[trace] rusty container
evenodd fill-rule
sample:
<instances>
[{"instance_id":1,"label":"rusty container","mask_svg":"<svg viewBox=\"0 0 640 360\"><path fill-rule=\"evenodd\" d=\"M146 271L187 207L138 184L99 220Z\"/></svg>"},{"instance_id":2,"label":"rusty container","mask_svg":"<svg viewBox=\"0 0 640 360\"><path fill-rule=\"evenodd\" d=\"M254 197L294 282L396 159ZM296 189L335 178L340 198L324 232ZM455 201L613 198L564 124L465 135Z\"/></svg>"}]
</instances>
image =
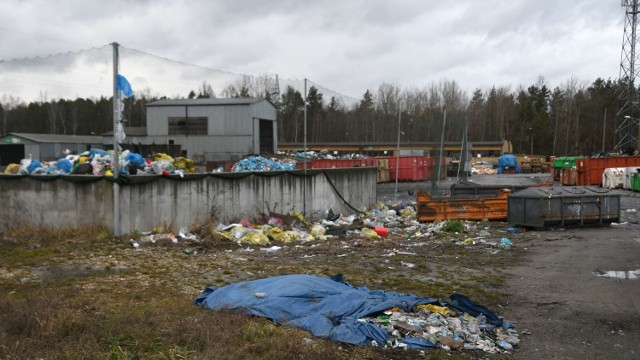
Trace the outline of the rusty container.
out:
<instances>
[{"instance_id":1,"label":"rusty container","mask_svg":"<svg viewBox=\"0 0 640 360\"><path fill-rule=\"evenodd\" d=\"M560 172L560 183L565 186L574 186L576 185L577 177L577 172L575 168L563 168Z\"/></svg>"},{"instance_id":2,"label":"rusty container","mask_svg":"<svg viewBox=\"0 0 640 360\"><path fill-rule=\"evenodd\" d=\"M500 190L495 196L455 197L433 197L426 193L420 192L417 196L417 219L421 222L430 222L438 220L505 220L507 217L507 198L511 191L509 190Z\"/></svg>"},{"instance_id":3,"label":"rusty container","mask_svg":"<svg viewBox=\"0 0 640 360\"><path fill-rule=\"evenodd\" d=\"M620 220L620 195L603 188L588 186L578 186L576 187L534 187L511 194L508 198L508 222L515 225L542 228L557 226L607 225Z\"/></svg>"},{"instance_id":4,"label":"rusty container","mask_svg":"<svg viewBox=\"0 0 640 360\"><path fill-rule=\"evenodd\" d=\"M606 168L614 168L635 167L640 166L640 156L621 156L619 157L584 158L580 158L576 159L577 177L576 185L584 186L591 185L602 186L602 176Z\"/></svg>"}]
</instances>

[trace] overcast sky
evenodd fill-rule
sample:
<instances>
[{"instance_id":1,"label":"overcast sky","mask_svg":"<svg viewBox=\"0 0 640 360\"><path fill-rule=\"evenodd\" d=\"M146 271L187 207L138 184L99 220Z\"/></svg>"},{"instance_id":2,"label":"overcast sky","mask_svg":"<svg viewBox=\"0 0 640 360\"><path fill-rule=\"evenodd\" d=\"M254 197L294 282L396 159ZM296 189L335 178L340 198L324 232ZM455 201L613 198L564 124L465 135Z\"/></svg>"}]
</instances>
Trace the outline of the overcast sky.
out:
<instances>
[{"instance_id":1,"label":"overcast sky","mask_svg":"<svg viewBox=\"0 0 640 360\"><path fill-rule=\"evenodd\" d=\"M121 71L137 91L147 86L159 95L186 95L189 88L195 89L210 72L138 54L125 49L135 49L162 57L208 68L253 75L278 74L281 79L309 79L329 89L360 99L366 89L375 90L383 81L405 87L423 87L441 80L453 80L470 93L473 89L507 85L514 89L519 85L529 86L542 75L551 87L561 85L572 77L589 82L598 78L618 78L624 19L624 13L619 0L460 0L456 1L428 0L387 1L377 0L296 1L262 0L153 1L33 0L0 0L0 60L38 56L103 46L115 41L122 45ZM101 50L37 60L0 63L0 96L6 94L29 100L44 91L49 98L104 95L110 96L111 48L105 47Z\"/></svg>"}]
</instances>

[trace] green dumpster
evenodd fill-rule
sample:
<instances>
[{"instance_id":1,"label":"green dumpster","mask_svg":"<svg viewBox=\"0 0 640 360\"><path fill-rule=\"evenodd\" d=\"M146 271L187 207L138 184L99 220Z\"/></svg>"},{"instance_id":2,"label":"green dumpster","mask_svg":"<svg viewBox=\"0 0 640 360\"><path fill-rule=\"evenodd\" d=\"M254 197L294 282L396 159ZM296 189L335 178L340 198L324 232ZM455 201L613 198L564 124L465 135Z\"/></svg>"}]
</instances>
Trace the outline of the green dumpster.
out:
<instances>
[{"instance_id":1,"label":"green dumpster","mask_svg":"<svg viewBox=\"0 0 640 360\"><path fill-rule=\"evenodd\" d=\"M576 160L581 157L579 156L560 156L562 157L557 157L553 162L553 167L557 169L569 168L573 168L576 167Z\"/></svg>"},{"instance_id":2,"label":"green dumpster","mask_svg":"<svg viewBox=\"0 0 640 360\"><path fill-rule=\"evenodd\" d=\"M640 192L640 172L636 172L631 174L630 183L631 181L631 189L636 192Z\"/></svg>"}]
</instances>

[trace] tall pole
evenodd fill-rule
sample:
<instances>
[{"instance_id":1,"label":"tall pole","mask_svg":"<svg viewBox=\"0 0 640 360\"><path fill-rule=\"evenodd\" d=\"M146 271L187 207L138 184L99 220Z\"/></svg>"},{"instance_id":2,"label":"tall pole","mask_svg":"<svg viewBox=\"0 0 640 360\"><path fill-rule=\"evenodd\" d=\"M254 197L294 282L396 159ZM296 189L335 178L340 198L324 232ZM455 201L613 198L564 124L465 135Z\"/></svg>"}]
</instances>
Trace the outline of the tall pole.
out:
<instances>
[{"instance_id":1,"label":"tall pole","mask_svg":"<svg viewBox=\"0 0 640 360\"><path fill-rule=\"evenodd\" d=\"M605 143L606 129L607 111L608 108L605 108L605 110L603 122L603 126L602 145L602 151L604 154L605 150Z\"/></svg>"},{"instance_id":2,"label":"tall pole","mask_svg":"<svg viewBox=\"0 0 640 360\"><path fill-rule=\"evenodd\" d=\"M399 170L400 164L399 160L400 148L401 122L401 109L399 104L398 107L398 121L397 140L396 161L395 185L395 196L397 201L398 193L398 184Z\"/></svg>"},{"instance_id":3,"label":"tall pole","mask_svg":"<svg viewBox=\"0 0 640 360\"><path fill-rule=\"evenodd\" d=\"M533 129L529 129L531 130L530 141L531 142L530 147L530 154L532 157L533 153L533 140L534 136Z\"/></svg>"},{"instance_id":4,"label":"tall pole","mask_svg":"<svg viewBox=\"0 0 640 360\"><path fill-rule=\"evenodd\" d=\"M307 188L306 184L307 180L307 160L306 156L307 152L307 80L305 77L304 82L304 121L303 140L304 162L304 178L303 199L303 214L306 218L306 192Z\"/></svg>"},{"instance_id":5,"label":"tall pole","mask_svg":"<svg viewBox=\"0 0 640 360\"><path fill-rule=\"evenodd\" d=\"M119 197L119 186L118 182L120 169L119 168L118 145L117 135L118 133L118 125L120 122L119 99L119 93L117 87L117 81L119 57L118 48L119 44L115 42L112 43L113 49L113 155L112 168L114 180L113 185L113 192L114 196L113 200L114 208L113 230L114 236L120 236L120 220Z\"/></svg>"},{"instance_id":6,"label":"tall pole","mask_svg":"<svg viewBox=\"0 0 640 360\"><path fill-rule=\"evenodd\" d=\"M458 183L460 178L460 172L461 166L463 169L463 175L466 170L467 157L466 155L468 151L467 146L467 128L468 124L466 116L464 119L464 127L462 137L461 148L460 159L456 175L456 183ZM465 179L467 178L465 175Z\"/></svg>"},{"instance_id":7,"label":"tall pole","mask_svg":"<svg viewBox=\"0 0 640 360\"><path fill-rule=\"evenodd\" d=\"M441 135L440 148L440 153L438 165L439 169L437 170L438 178L437 182L439 185L439 181L441 176L440 171L441 173L444 157L444 137L445 133L446 117L446 108L444 109L443 118Z\"/></svg>"}]
</instances>

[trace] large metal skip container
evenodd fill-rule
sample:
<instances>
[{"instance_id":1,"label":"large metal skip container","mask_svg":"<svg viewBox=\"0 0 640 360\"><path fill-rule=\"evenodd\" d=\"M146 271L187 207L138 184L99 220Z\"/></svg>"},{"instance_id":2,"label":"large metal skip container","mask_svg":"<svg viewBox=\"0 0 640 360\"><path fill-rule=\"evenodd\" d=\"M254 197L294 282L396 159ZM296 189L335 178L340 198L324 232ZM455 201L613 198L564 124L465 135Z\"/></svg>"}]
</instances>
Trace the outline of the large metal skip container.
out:
<instances>
[{"instance_id":1,"label":"large metal skip container","mask_svg":"<svg viewBox=\"0 0 640 360\"><path fill-rule=\"evenodd\" d=\"M511 191L509 190L502 190L492 197L481 196L471 197L432 197L427 193L420 192L417 196L417 217L418 221L425 222L440 220L505 220L507 217L507 198Z\"/></svg>"},{"instance_id":2,"label":"large metal skip container","mask_svg":"<svg viewBox=\"0 0 640 360\"><path fill-rule=\"evenodd\" d=\"M555 226L607 225L620 220L620 195L603 188L588 186L581 186L577 187L538 187L526 189L510 195L508 199L508 222L517 225L541 228Z\"/></svg>"}]
</instances>

